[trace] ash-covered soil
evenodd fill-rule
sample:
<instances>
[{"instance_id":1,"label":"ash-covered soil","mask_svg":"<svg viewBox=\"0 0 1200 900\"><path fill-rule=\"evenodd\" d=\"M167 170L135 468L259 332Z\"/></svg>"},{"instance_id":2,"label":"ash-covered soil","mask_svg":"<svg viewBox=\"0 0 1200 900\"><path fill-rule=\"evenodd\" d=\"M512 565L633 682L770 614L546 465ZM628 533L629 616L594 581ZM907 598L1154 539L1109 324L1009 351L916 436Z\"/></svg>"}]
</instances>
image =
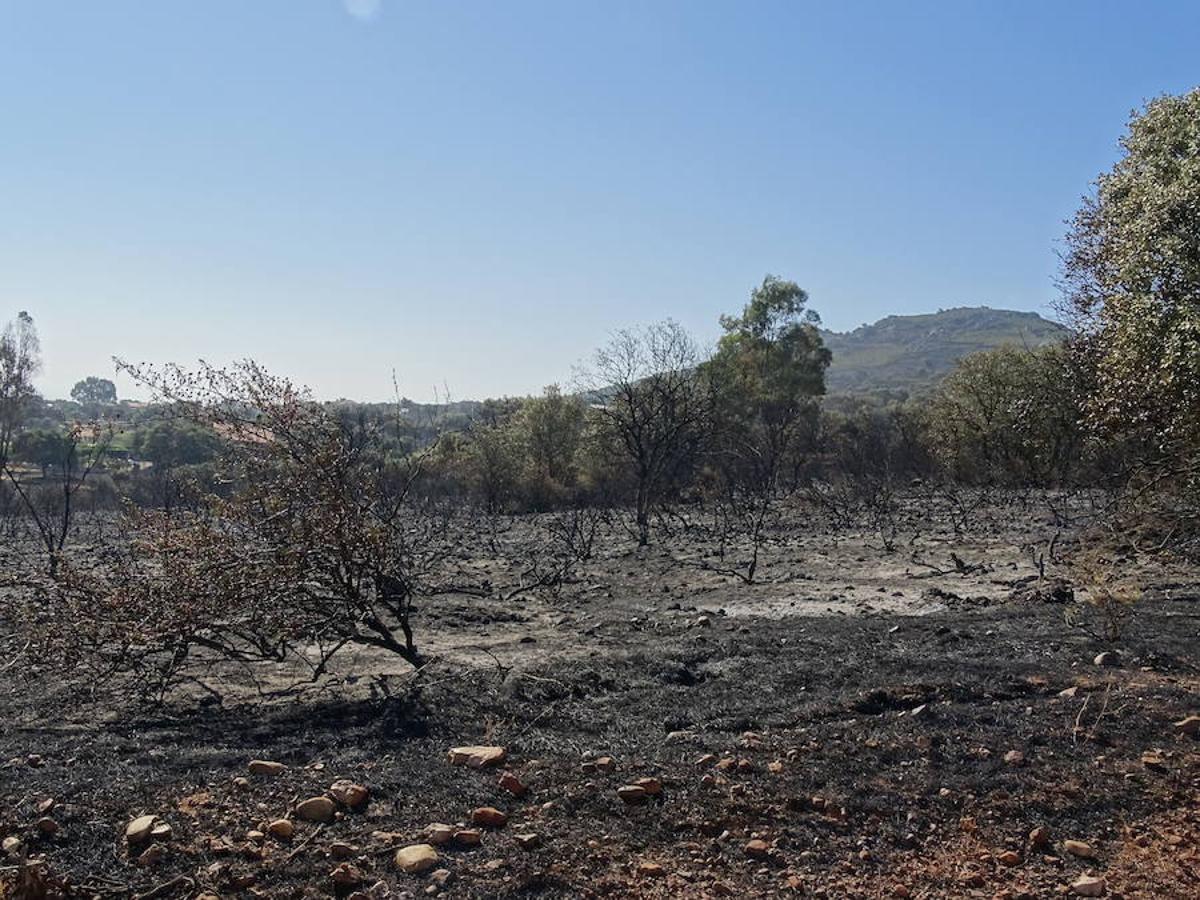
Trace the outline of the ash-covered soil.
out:
<instances>
[{"instance_id":1,"label":"ash-covered soil","mask_svg":"<svg viewBox=\"0 0 1200 900\"><path fill-rule=\"evenodd\" d=\"M1109 897L1195 897L1200 889L1200 739L1175 724L1200 713L1200 595L1189 578L1146 571L1147 598L1115 645L1065 623L1062 604L1025 599L1046 525L997 510L993 524L964 537L931 528L887 554L871 535L789 526L768 549L761 584L748 585L698 566L687 536L644 551L605 541L562 592L503 604L459 596L424 609L419 636L437 658L418 675L372 654L344 660L335 675L301 693L279 694L286 672L223 673L224 702L200 690L153 710L11 666L0 671L0 837L11 840L0 873L9 893L59 888L99 897L297 896L617 897L819 896L830 897L1053 897L1081 890ZM506 825L481 828L478 846L443 845L430 871L408 875L394 862L395 849L424 841L433 822L471 831L472 810L493 806L507 815ZM333 820L319 825L297 818L296 807L344 778L368 790L364 806L337 805ZM505 747L504 764L477 770L447 762L450 747L479 744ZM142 814L171 829L130 848L125 826ZM658 781L662 791L630 804L617 791L642 779ZM252 774L252 758L285 764L279 775ZM271 836L267 825L282 818L294 823L290 838ZM498 783L509 772L528 790L519 798ZM45 877L20 868L28 858L44 859Z\"/></svg>"}]
</instances>

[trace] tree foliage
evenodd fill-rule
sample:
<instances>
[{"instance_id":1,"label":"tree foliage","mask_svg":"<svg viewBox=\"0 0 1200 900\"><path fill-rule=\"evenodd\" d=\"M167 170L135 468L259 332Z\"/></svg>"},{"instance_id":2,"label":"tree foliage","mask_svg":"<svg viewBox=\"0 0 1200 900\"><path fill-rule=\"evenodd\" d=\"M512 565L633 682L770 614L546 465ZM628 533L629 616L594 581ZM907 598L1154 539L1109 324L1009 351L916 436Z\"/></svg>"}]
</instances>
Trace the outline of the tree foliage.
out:
<instances>
[{"instance_id":1,"label":"tree foliage","mask_svg":"<svg viewBox=\"0 0 1200 900\"><path fill-rule=\"evenodd\" d=\"M8 323L0 333L0 467L6 464L19 426L26 409L36 396L32 380L41 369L40 341L32 318L28 313L21 311L15 321Z\"/></svg>"},{"instance_id":2,"label":"tree foliage","mask_svg":"<svg viewBox=\"0 0 1200 900\"><path fill-rule=\"evenodd\" d=\"M817 397L824 393L824 374L832 358L815 325L820 321L806 306L807 294L794 283L769 275L752 293L749 302L738 317L721 317L725 333L708 368L718 388L715 393L718 406L716 418L725 456L738 467L740 479L750 479L764 490L773 490L786 456L793 447L801 429L815 418Z\"/></svg>"},{"instance_id":3,"label":"tree foliage","mask_svg":"<svg viewBox=\"0 0 1200 900\"><path fill-rule=\"evenodd\" d=\"M1121 144L1124 153L1111 170L1098 178L1095 193L1086 199L1072 222L1064 265L1067 307L1080 331L1078 359L1094 384L1086 406L1090 423L1107 440L1119 439L1136 447L1125 475L1137 512L1120 528L1128 534L1150 526L1159 533L1156 542L1200 554L1200 87L1181 96L1161 96L1133 114Z\"/></svg>"},{"instance_id":4,"label":"tree foliage","mask_svg":"<svg viewBox=\"0 0 1200 900\"><path fill-rule=\"evenodd\" d=\"M71 399L81 404L90 405L100 405L115 404L118 398L115 385L112 380L90 376L74 385L70 393Z\"/></svg>"},{"instance_id":5,"label":"tree foliage","mask_svg":"<svg viewBox=\"0 0 1200 900\"><path fill-rule=\"evenodd\" d=\"M817 329L818 317L806 308L807 294L795 283L769 275L751 293L750 299L739 316L724 316L720 321L725 332L712 359L705 366L713 405L708 457L717 478L716 500L727 531L749 539L743 566L723 567L749 582L754 580L760 552L780 486L780 478L806 431L810 437L815 433L818 397L824 393L824 374L832 358Z\"/></svg>"},{"instance_id":6,"label":"tree foliage","mask_svg":"<svg viewBox=\"0 0 1200 900\"><path fill-rule=\"evenodd\" d=\"M930 447L951 478L971 484L987 484L1019 488L1065 484L1081 466L1085 435L1082 422L1081 391L1067 349L1061 345L1029 350L1011 345L968 356L938 386L925 408Z\"/></svg>"},{"instance_id":7,"label":"tree foliage","mask_svg":"<svg viewBox=\"0 0 1200 900\"><path fill-rule=\"evenodd\" d=\"M1086 198L1068 233L1065 272L1069 306L1085 340L1081 344L1095 370L1096 384L1088 408L1096 424L1116 432L1139 431L1149 435L1160 454L1194 462L1200 434L1200 88L1184 95L1159 97L1133 116L1121 143L1124 154L1109 172L1099 176L1094 195Z\"/></svg>"}]
</instances>

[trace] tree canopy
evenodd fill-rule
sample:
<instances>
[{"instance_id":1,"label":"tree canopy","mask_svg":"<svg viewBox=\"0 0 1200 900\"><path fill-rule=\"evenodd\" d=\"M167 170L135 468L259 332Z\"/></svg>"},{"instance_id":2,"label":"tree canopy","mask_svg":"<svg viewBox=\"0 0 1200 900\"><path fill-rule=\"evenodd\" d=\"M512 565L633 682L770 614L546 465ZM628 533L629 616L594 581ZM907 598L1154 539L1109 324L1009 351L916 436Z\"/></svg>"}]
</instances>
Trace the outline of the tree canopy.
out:
<instances>
[{"instance_id":1,"label":"tree canopy","mask_svg":"<svg viewBox=\"0 0 1200 900\"><path fill-rule=\"evenodd\" d=\"M75 384L70 393L71 399L82 404L115 404L118 398L115 385L112 380L90 376Z\"/></svg>"},{"instance_id":2,"label":"tree canopy","mask_svg":"<svg viewBox=\"0 0 1200 900\"><path fill-rule=\"evenodd\" d=\"M1069 307L1084 337L1082 345L1094 366L1096 383L1089 410L1096 423L1120 431L1140 431L1164 454L1177 456L1186 444L1194 451L1200 429L1200 124L1200 88L1183 95L1159 97L1134 114L1120 143L1125 155L1097 181L1094 195L1085 199L1071 226L1064 263Z\"/></svg>"}]
</instances>

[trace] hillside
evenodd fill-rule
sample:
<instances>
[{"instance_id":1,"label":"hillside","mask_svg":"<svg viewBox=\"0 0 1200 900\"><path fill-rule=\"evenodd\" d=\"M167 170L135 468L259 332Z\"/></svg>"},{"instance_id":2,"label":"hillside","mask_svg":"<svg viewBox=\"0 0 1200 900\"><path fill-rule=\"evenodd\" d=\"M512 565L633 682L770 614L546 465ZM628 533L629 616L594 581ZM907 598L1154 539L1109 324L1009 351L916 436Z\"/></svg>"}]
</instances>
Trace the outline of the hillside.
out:
<instances>
[{"instance_id":1,"label":"hillside","mask_svg":"<svg viewBox=\"0 0 1200 900\"><path fill-rule=\"evenodd\" d=\"M846 333L823 331L823 338L833 353L833 361L826 378L830 393L866 392L890 390L913 392L929 386L952 369L958 359L978 351L994 348L1007 343L1035 347L1062 340L1067 334L1066 328L1035 313L977 307L960 307L922 315L890 316Z\"/></svg>"}]
</instances>

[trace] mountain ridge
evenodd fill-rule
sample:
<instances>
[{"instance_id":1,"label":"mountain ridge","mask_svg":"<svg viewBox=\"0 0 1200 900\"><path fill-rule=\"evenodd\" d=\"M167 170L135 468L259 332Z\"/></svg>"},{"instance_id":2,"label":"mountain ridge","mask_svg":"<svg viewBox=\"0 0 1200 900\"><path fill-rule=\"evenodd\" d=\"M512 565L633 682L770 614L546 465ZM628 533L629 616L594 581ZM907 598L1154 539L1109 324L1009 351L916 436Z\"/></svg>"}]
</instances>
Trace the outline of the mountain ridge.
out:
<instances>
[{"instance_id":1,"label":"mountain ridge","mask_svg":"<svg viewBox=\"0 0 1200 900\"><path fill-rule=\"evenodd\" d=\"M834 356L827 374L827 389L830 394L889 392L918 393L930 387L951 371L961 357L1007 344L1036 348L1061 341L1069 335L1069 329L1036 313L979 306L942 309L934 313L889 316L846 332L821 330L822 337Z\"/></svg>"}]
</instances>

